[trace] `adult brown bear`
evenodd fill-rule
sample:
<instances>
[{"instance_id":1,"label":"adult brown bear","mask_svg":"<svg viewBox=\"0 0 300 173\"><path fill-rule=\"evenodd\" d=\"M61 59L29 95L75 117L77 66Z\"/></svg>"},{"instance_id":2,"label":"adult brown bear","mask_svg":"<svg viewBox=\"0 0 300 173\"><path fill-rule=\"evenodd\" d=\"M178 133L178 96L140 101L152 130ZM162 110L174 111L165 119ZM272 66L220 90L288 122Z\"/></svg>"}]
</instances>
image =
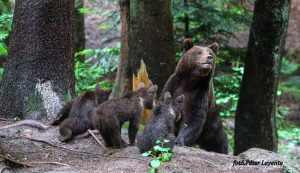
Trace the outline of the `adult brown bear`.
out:
<instances>
[{"instance_id":1,"label":"adult brown bear","mask_svg":"<svg viewBox=\"0 0 300 173\"><path fill-rule=\"evenodd\" d=\"M163 89L162 93L169 91L174 98L181 94L185 95L184 105L182 111L181 119L176 123L176 136L177 134L176 144L180 146L190 146L195 143L205 150L210 151L227 154L228 152L228 145L227 136L224 131L220 116L215 104L214 90L212 78L214 73L216 60L216 54L219 48L218 44L214 43L207 47L198 46L194 46L191 39L189 37L182 42L185 49L185 52L181 58L176 68L175 73L170 76ZM161 100L163 99L161 95Z\"/></svg>"}]
</instances>

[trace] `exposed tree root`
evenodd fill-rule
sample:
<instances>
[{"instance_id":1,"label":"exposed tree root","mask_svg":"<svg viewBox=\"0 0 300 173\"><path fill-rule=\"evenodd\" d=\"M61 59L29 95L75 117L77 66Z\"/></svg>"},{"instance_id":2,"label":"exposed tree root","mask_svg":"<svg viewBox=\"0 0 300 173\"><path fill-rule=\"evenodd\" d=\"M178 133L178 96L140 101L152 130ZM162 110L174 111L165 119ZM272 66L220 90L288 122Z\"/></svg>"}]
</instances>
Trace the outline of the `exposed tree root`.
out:
<instances>
[{"instance_id":1,"label":"exposed tree root","mask_svg":"<svg viewBox=\"0 0 300 173\"><path fill-rule=\"evenodd\" d=\"M22 120L20 121L19 121L15 123L7 125L0 127L0 130L7 129L7 128L11 128L21 126L28 126L42 130L45 130L49 128L50 127L38 121L34 120Z\"/></svg>"},{"instance_id":2,"label":"exposed tree root","mask_svg":"<svg viewBox=\"0 0 300 173\"><path fill-rule=\"evenodd\" d=\"M32 166L26 163L18 161L7 156L0 154L0 158L3 158L4 160L17 166L29 167L33 167Z\"/></svg>"},{"instance_id":3,"label":"exposed tree root","mask_svg":"<svg viewBox=\"0 0 300 173\"><path fill-rule=\"evenodd\" d=\"M56 162L25 162L28 164L50 164L54 165L67 166L71 166L69 165L64 163Z\"/></svg>"}]
</instances>

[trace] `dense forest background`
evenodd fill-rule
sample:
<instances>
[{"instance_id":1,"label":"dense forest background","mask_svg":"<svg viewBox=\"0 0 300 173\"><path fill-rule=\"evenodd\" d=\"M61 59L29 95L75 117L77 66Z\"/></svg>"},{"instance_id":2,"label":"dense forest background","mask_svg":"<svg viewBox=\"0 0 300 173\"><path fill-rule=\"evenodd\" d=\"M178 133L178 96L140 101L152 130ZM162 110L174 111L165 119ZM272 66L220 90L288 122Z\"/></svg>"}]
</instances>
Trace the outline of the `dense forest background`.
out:
<instances>
[{"instance_id":1,"label":"dense forest background","mask_svg":"<svg viewBox=\"0 0 300 173\"><path fill-rule=\"evenodd\" d=\"M241 85L244 72L245 60L249 53L247 48L251 43L251 38L248 44L253 16L254 1L248 0L216 0L212 1L204 0L173 0L170 5L171 9L172 25L174 33L173 47L166 47L162 44L152 48L159 52L168 52L175 55L176 59L175 63L179 60L183 52L182 41L186 36L195 39L195 44L208 45L214 42L219 42L220 50L217 56L217 65L214 80L216 98L229 140L230 148L230 153L234 153L234 132L236 112L239 100ZM121 93L116 92L126 90L120 86L123 78L118 70L119 59L125 58L136 53L124 50L124 42L129 39L129 45L134 45L136 49L140 49L139 45L131 44L129 38L124 37L124 27L128 27L126 23L126 13L132 14L133 5L128 6L129 0L77 0L75 18L75 41L74 48L75 90L77 95L85 91L91 91L99 81L103 88L113 88L119 82L112 97L120 97ZM276 147L271 146L267 149L276 151L291 160L300 163L300 59L300 0L292 0L291 5L287 33L282 59L277 60L282 63L278 77L278 87L274 86L276 94L276 110L274 114L276 119L275 123L276 131L269 130L278 138L278 146L272 142ZM8 61L7 57L10 45L9 41L15 3L8 0L1 0L0 5L0 75L2 76L5 65ZM155 72L163 76L168 76L163 69L154 69L152 62L146 62L147 68L150 73ZM167 16L159 16L155 28L162 27ZM256 95L249 97L245 94L245 99L252 100L256 97L263 98ZM132 37L142 34L132 32L126 37ZM75 93L67 93L66 100L75 95ZM129 15L136 21L140 20L139 16ZM168 68L174 68L175 64L168 63ZM261 79L253 82L260 86ZM243 123L256 124L243 119ZM157 50L161 47L172 51ZM71 81L66 81L67 85L72 85ZM160 84L164 82L155 79ZM238 114L244 114L240 109ZM164 57L172 56L167 53ZM123 74L130 77L132 74ZM168 9L167 2L164 7ZM250 72L252 67L247 67ZM138 1L131 1L132 4ZM260 51L260 48L253 51ZM135 68L139 67L138 63Z\"/></svg>"}]
</instances>

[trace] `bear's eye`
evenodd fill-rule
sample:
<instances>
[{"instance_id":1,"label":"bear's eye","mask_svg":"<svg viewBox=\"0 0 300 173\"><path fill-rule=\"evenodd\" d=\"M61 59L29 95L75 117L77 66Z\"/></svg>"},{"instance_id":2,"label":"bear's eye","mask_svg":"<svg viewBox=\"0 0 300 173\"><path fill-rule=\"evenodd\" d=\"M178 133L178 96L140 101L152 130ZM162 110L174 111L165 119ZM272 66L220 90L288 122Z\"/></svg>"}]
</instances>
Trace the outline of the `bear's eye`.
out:
<instances>
[{"instance_id":1,"label":"bear's eye","mask_svg":"<svg viewBox=\"0 0 300 173\"><path fill-rule=\"evenodd\" d=\"M197 53L199 56L202 52L201 51Z\"/></svg>"}]
</instances>

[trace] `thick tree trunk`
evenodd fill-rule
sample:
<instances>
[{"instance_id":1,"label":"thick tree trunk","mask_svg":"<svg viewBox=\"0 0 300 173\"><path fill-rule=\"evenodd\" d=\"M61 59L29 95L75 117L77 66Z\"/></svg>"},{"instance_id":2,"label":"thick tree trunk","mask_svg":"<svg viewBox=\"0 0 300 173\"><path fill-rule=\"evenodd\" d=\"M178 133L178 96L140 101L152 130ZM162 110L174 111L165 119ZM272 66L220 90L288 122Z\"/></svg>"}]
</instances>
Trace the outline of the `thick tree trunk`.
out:
<instances>
[{"instance_id":1,"label":"thick tree trunk","mask_svg":"<svg viewBox=\"0 0 300 173\"><path fill-rule=\"evenodd\" d=\"M255 3L253 21L251 28L248 46L247 56L245 62L245 68L236 115L235 130L235 147L234 154L236 155L250 148L255 147L276 151L277 149L277 137L275 119L276 97L282 53L285 42L286 34L288 23L290 4L290 0L257 0Z\"/></svg>"},{"instance_id":2,"label":"thick tree trunk","mask_svg":"<svg viewBox=\"0 0 300 173\"><path fill-rule=\"evenodd\" d=\"M121 49L118 67L118 71L117 73L114 91L113 90L112 97L115 98L119 98L121 97L128 92L132 90L132 73L130 59L128 56L129 46L129 39L128 41L129 34L129 30L130 10L130 0L120 0L120 10L121 30Z\"/></svg>"},{"instance_id":3,"label":"thick tree trunk","mask_svg":"<svg viewBox=\"0 0 300 173\"><path fill-rule=\"evenodd\" d=\"M38 118L45 116L50 117L56 115L63 103L63 98L68 95L75 96L74 86L75 86L73 49L74 45L74 18L75 6L73 0L68 1L62 0L16 0L10 44L9 53L4 71L3 78L0 84L0 117L7 118L12 118L16 116Z\"/></svg>"},{"instance_id":4,"label":"thick tree trunk","mask_svg":"<svg viewBox=\"0 0 300 173\"><path fill-rule=\"evenodd\" d=\"M84 0L76 0L75 18L75 52L82 51L84 48L85 50L85 39L84 22L84 15L80 13L79 13L78 9L83 8L84 6ZM82 61L84 61L84 56L80 57L81 62Z\"/></svg>"},{"instance_id":5,"label":"thick tree trunk","mask_svg":"<svg viewBox=\"0 0 300 173\"><path fill-rule=\"evenodd\" d=\"M135 0L130 0L130 20L129 43L129 55L128 55L131 59L131 66L134 73L136 74L140 66L140 61L144 59L145 65L146 64L150 79L152 80L153 84L157 84L159 88L158 93L159 94L164 86L165 83L169 77L174 71L175 67L175 57L174 46L173 25L171 9L171 0L153 0L149 1Z\"/></svg>"}]
</instances>

